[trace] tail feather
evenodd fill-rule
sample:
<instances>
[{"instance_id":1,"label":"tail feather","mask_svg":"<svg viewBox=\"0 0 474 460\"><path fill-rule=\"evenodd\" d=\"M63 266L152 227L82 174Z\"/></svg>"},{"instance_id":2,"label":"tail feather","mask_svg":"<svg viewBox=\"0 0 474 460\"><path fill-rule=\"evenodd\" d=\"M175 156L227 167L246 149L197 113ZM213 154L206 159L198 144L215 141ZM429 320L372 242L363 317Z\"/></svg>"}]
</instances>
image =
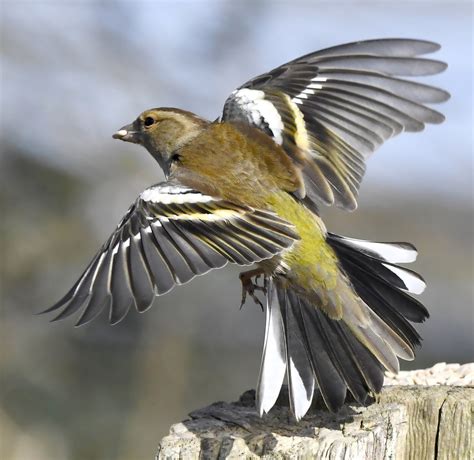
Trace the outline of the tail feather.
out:
<instances>
[{"instance_id":1,"label":"tail feather","mask_svg":"<svg viewBox=\"0 0 474 460\"><path fill-rule=\"evenodd\" d=\"M290 400L290 406L297 420L299 420L308 410L311 404L313 396L315 384L314 376L307 349L304 343L304 337L298 323L295 313L297 306L296 296L290 291L281 289L277 289L280 306L283 312L283 316L285 329L287 360L287 369L288 385Z\"/></svg>"},{"instance_id":2,"label":"tail feather","mask_svg":"<svg viewBox=\"0 0 474 460\"><path fill-rule=\"evenodd\" d=\"M352 281L355 279L367 286L379 296L384 299L386 304L393 311L397 312L407 320L418 323L423 322L429 317L429 313L425 307L419 301L400 290L394 288L390 284L371 274L358 268L356 264L351 263L347 261L343 261L343 266L346 272L349 274Z\"/></svg>"},{"instance_id":3,"label":"tail feather","mask_svg":"<svg viewBox=\"0 0 474 460\"><path fill-rule=\"evenodd\" d=\"M413 282L407 282L407 278L417 280L417 292L424 283L416 273L393 264L416 260L416 249L408 243L376 243L350 239L328 233L327 241L338 256L341 270L355 294L350 296L340 292L343 301L341 319L333 319L324 312L317 303L302 297L282 278L276 277L270 280L267 299L267 324L262 362L257 391L257 403L260 413L268 412L276 401L286 370L291 408L297 420L304 416L311 404L315 386L317 386L326 405L332 411L336 411L343 405L348 389L358 403L365 404L368 394L381 392L385 369L395 372L399 370L398 357L407 360L414 359L414 349L421 343L421 338L410 322L423 322L428 316L427 308L404 292L413 288Z\"/></svg>"},{"instance_id":4,"label":"tail feather","mask_svg":"<svg viewBox=\"0 0 474 460\"><path fill-rule=\"evenodd\" d=\"M384 259L380 256L377 260L375 253L369 257L365 257L363 252L360 252L349 244L345 244L346 239L350 243L354 240L335 235L328 233L328 243L332 246L339 258L343 269L349 276L353 284L358 282L373 291L379 296L384 299L387 307L403 316L408 320L414 322L422 322L429 317L429 313L425 307L418 301L401 290L404 287L399 287L399 280L395 285L385 278L379 275L378 269ZM395 243L394 246L407 245L415 251L414 247L406 243ZM421 276L412 271L396 267L398 269L415 274L421 280ZM365 242L370 245L379 244L386 246L390 243L381 243ZM373 265L367 264L368 258L370 258ZM363 240L356 240L362 244ZM370 302L367 303L372 306Z\"/></svg>"},{"instance_id":5,"label":"tail feather","mask_svg":"<svg viewBox=\"0 0 474 460\"><path fill-rule=\"evenodd\" d=\"M393 373L397 373L399 369L399 364L395 351L390 347L392 336L381 337L380 328L381 325L377 322L377 317L366 308L371 317L366 324L360 324L356 316L351 315L351 310L350 306L345 306L343 320L350 330L353 335L366 347L370 350L373 355L381 362L386 369Z\"/></svg>"},{"instance_id":6,"label":"tail feather","mask_svg":"<svg viewBox=\"0 0 474 460\"><path fill-rule=\"evenodd\" d=\"M304 340L312 365L316 382L320 390L323 399L326 405L330 410L335 411L343 405L346 397L347 387L343 378L333 362L332 354L328 347L328 343L324 341L319 330L318 324L314 322L314 311L297 299L299 308L300 320L300 328L303 332Z\"/></svg>"},{"instance_id":7,"label":"tail feather","mask_svg":"<svg viewBox=\"0 0 474 460\"><path fill-rule=\"evenodd\" d=\"M350 392L353 396L355 400L364 405L369 388L357 363L356 357L347 346L345 342L341 339L341 334L339 322L334 322L327 317L324 313L312 307L314 313L313 320L319 328L322 339L326 341L329 352L332 354L333 360L341 376ZM335 409L337 410L343 405L342 404Z\"/></svg>"},{"instance_id":8,"label":"tail feather","mask_svg":"<svg viewBox=\"0 0 474 460\"><path fill-rule=\"evenodd\" d=\"M328 234L328 241L339 255L342 260L346 259L351 261L357 265L360 269L369 273L373 276L382 280L393 286L408 292L416 294L421 294L426 286L425 282L421 276L413 271L397 266L382 259L377 259L372 256L368 256L364 253L359 251L350 245L345 245L343 239L334 239Z\"/></svg>"},{"instance_id":9,"label":"tail feather","mask_svg":"<svg viewBox=\"0 0 474 460\"><path fill-rule=\"evenodd\" d=\"M376 259L394 264L401 263L410 263L415 261L417 257L417 251L413 244L401 242L396 243L376 242L350 238L331 233L328 233L328 238L335 244L340 243L340 245L347 248L351 248L355 251Z\"/></svg>"},{"instance_id":10,"label":"tail feather","mask_svg":"<svg viewBox=\"0 0 474 460\"><path fill-rule=\"evenodd\" d=\"M341 322L332 324L334 328L339 330L339 334L344 341L347 348L351 350L351 354L359 370L362 374L365 382L369 388L374 393L379 393L382 387L384 378L384 367L375 357L372 353L357 340L344 323Z\"/></svg>"},{"instance_id":11,"label":"tail feather","mask_svg":"<svg viewBox=\"0 0 474 460\"><path fill-rule=\"evenodd\" d=\"M385 323L408 343L413 351L415 347L421 344L421 338L417 331L401 313L392 307L390 303L373 289L370 284L370 278L363 273L356 278L352 278L352 283L357 293L372 310L380 317L384 319Z\"/></svg>"},{"instance_id":12,"label":"tail feather","mask_svg":"<svg viewBox=\"0 0 474 460\"><path fill-rule=\"evenodd\" d=\"M268 286L266 308L266 325L265 338L259 375L257 384L256 401L257 408L261 416L272 408L278 397L284 380L287 364L286 344L284 323L277 296L272 279L268 280Z\"/></svg>"}]
</instances>

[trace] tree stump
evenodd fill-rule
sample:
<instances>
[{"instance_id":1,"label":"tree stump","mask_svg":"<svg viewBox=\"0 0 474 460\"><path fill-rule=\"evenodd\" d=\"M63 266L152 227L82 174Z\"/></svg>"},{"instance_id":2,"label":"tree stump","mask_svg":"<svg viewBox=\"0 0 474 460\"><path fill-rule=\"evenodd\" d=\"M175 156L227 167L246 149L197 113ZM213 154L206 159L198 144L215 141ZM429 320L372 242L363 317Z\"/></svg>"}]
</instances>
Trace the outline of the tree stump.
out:
<instances>
[{"instance_id":1,"label":"tree stump","mask_svg":"<svg viewBox=\"0 0 474 460\"><path fill-rule=\"evenodd\" d=\"M365 407L350 401L336 414L331 413L323 408L318 397L306 416L298 424L290 415L287 404L288 398L283 389L277 405L261 419L255 409L255 395L253 390L245 392L235 403L217 402L205 408L191 412L188 420L173 425L168 436L162 439L156 459L280 459L309 458L339 460L368 459L411 459L416 460L433 459L474 460L473 431L474 393L474 364L461 365L446 365L442 363L429 370L406 372L387 378L387 384L417 381L422 384L385 386L377 402ZM456 385L438 385L447 381L456 381Z\"/></svg>"}]
</instances>

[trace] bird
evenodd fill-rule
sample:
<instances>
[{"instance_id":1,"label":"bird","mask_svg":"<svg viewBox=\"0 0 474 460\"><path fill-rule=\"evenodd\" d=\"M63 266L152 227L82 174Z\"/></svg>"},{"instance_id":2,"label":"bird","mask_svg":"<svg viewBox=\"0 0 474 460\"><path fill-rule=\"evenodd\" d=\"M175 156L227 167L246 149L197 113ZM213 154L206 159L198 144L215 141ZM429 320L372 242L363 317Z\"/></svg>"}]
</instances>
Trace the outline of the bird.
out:
<instances>
[{"instance_id":1,"label":"bird","mask_svg":"<svg viewBox=\"0 0 474 460\"><path fill-rule=\"evenodd\" d=\"M414 296L424 291L425 283L421 275L400 265L414 262L418 254L413 244L402 242L375 242L330 233L319 214L322 206L334 206L354 212L368 157L386 141L404 132L419 132L428 124L440 124L445 116L428 106L449 100L449 92L411 78L438 74L446 69L447 64L424 56L440 49L438 44L425 40L393 38L361 41L335 46L307 54L250 80L232 92L224 104L222 115L213 122L183 109L166 107L149 109L114 134L113 138L145 147L161 168L166 180L143 190L69 292L45 312L56 312L53 322L78 313L77 325L87 324L106 309L111 324L120 322L132 308L144 313L157 297L194 278L230 263L248 268L240 274L243 304L248 295L261 305L257 291L264 298L265 328L260 369L256 389L256 408L261 417L272 409L286 380L290 409L296 421L305 416L317 393L329 411L337 412L344 404L349 393L359 404L368 404L382 389L385 371L399 372L399 360L413 360L422 339L412 323L424 322L430 313Z\"/></svg>"}]
</instances>

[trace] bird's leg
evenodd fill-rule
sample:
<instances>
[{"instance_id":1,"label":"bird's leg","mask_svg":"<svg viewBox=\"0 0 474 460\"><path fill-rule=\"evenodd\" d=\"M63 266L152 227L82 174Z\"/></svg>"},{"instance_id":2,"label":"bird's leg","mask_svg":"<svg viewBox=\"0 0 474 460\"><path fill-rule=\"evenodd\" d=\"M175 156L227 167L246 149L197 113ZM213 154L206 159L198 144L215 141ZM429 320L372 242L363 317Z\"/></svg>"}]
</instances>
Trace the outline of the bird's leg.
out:
<instances>
[{"instance_id":1,"label":"bird's leg","mask_svg":"<svg viewBox=\"0 0 474 460\"><path fill-rule=\"evenodd\" d=\"M256 275L255 278L255 286L266 294L267 287L268 281L268 277L264 275L264 274L263 270L262 272ZM258 284L259 280L262 276L263 278L263 282L261 288Z\"/></svg>"},{"instance_id":2,"label":"bird's leg","mask_svg":"<svg viewBox=\"0 0 474 460\"><path fill-rule=\"evenodd\" d=\"M264 308L263 305L256 295L254 291L261 290L265 294L267 293L266 286L266 281L264 277L264 285L260 287L257 283L258 278L263 275L264 276L264 272L260 267L255 269L240 273L239 277L242 284L242 294L241 309L244 304L248 293L251 296L255 303L259 305L263 312ZM255 282L251 281L253 277L256 277Z\"/></svg>"}]
</instances>

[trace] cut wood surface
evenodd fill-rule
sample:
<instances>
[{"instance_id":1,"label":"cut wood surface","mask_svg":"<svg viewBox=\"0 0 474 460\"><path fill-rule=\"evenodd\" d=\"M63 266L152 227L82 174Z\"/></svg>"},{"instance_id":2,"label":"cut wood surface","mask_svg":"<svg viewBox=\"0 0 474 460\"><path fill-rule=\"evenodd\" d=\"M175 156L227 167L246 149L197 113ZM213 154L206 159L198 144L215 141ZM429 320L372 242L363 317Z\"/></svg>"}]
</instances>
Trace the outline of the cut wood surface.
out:
<instances>
[{"instance_id":1,"label":"cut wood surface","mask_svg":"<svg viewBox=\"0 0 474 460\"><path fill-rule=\"evenodd\" d=\"M433 459L474 460L473 431L474 393L474 364L458 365L448 365L441 363L430 369L407 372L387 377L387 382L377 402L365 407L350 401L335 415L323 408L318 398L307 415L298 423L291 417L287 405L287 396L284 389L276 406L261 419L255 411L254 390L247 391L235 403L219 402L189 413L189 419L173 425L170 430L170 434L162 439L158 450L157 459L255 459L259 458L276 459L310 458L335 460L342 459L411 459L416 460ZM411 383L415 380L421 383L413 385L397 385L398 381ZM456 382L456 385L441 385L445 381Z\"/></svg>"}]
</instances>

